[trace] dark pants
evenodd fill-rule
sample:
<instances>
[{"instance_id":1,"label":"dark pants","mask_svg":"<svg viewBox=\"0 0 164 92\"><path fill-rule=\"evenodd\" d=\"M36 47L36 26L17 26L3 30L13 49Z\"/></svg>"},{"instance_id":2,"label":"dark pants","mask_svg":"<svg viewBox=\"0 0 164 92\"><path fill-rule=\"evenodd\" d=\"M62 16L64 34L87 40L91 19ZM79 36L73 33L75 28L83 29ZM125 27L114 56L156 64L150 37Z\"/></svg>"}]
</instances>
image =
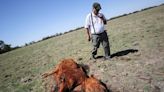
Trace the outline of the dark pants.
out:
<instances>
[{"instance_id":1,"label":"dark pants","mask_svg":"<svg viewBox=\"0 0 164 92\"><path fill-rule=\"evenodd\" d=\"M92 55L96 55L97 53L97 51L100 45L101 42L102 45L104 50L105 56L106 57L110 56L110 50L108 37L106 31L102 32L104 33L96 34L92 34L92 42L93 46Z\"/></svg>"}]
</instances>

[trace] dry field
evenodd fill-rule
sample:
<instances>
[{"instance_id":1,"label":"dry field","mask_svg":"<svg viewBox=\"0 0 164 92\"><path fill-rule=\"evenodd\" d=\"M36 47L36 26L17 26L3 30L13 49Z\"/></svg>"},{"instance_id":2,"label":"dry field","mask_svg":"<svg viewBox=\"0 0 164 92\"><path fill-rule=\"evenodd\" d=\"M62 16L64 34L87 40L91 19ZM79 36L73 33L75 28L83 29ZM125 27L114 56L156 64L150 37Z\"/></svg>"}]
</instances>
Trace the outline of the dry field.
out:
<instances>
[{"instance_id":1,"label":"dry field","mask_svg":"<svg viewBox=\"0 0 164 92\"><path fill-rule=\"evenodd\" d=\"M104 61L100 58L95 62L89 59L91 51L91 43L87 41L85 29L82 29L72 32L56 37L25 47L9 52L0 55L0 92L46 92L44 87L45 81L41 79L41 74L51 69L63 58L74 58L77 62L89 65L90 69L89 74L94 74L97 78L101 80L108 85L109 89L113 92L164 92L164 5L143 11L118 18L108 21L108 25L106 27L110 41L111 51L113 58L109 61ZM98 56L100 57L104 54L101 47L98 52Z\"/></svg>"}]
</instances>

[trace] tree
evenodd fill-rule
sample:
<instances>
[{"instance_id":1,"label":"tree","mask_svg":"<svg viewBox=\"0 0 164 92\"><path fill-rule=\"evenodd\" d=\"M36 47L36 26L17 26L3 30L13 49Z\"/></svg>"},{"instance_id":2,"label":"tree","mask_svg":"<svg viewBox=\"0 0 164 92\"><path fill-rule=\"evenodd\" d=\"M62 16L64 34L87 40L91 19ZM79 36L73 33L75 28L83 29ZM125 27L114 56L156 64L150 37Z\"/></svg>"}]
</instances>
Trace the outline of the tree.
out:
<instances>
[{"instance_id":1,"label":"tree","mask_svg":"<svg viewBox=\"0 0 164 92\"><path fill-rule=\"evenodd\" d=\"M5 45L3 41L1 39L0 41L0 50L3 50L4 49L4 45Z\"/></svg>"},{"instance_id":2,"label":"tree","mask_svg":"<svg viewBox=\"0 0 164 92\"><path fill-rule=\"evenodd\" d=\"M0 54L3 53L7 52L11 50L11 45L5 44L4 41L0 40Z\"/></svg>"}]
</instances>

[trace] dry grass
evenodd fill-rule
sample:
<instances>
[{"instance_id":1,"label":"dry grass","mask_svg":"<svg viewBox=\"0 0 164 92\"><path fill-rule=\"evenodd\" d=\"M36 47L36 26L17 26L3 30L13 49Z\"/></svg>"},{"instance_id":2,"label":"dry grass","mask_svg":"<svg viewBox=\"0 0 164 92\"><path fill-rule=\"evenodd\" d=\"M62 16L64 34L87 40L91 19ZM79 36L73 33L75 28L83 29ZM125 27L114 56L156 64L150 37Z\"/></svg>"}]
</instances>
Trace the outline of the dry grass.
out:
<instances>
[{"instance_id":1,"label":"dry grass","mask_svg":"<svg viewBox=\"0 0 164 92\"><path fill-rule=\"evenodd\" d=\"M107 84L113 91L128 92L158 92L159 90L162 92L164 91L164 57L164 6L160 6L155 8L133 14L119 18L109 21L106 27L108 31L108 35L110 39L111 51L113 55L119 55L114 57L109 61L103 61L99 59L95 62L91 62L93 61L88 59L90 58L91 43L87 41L85 29L81 29L77 31L73 32L57 37L53 38L22 48L0 55L0 92L44 92L44 83L41 77L41 74L53 68L57 64L60 59L69 57L74 58L77 62L87 64L90 66L90 74L93 74ZM100 47L98 54L99 56L103 55L103 51ZM138 50L138 52L130 53L129 49L134 50ZM121 54L113 54L115 53L123 53Z\"/></svg>"}]
</instances>

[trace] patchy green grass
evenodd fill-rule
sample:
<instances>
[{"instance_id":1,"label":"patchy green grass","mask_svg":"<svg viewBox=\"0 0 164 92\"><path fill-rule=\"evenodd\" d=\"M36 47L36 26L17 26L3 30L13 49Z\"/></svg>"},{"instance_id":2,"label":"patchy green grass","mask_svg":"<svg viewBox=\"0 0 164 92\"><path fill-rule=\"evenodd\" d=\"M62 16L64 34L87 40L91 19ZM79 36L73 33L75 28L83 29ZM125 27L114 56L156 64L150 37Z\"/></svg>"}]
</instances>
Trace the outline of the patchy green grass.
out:
<instances>
[{"instance_id":1,"label":"patchy green grass","mask_svg":"<svg viewBox=\"0 0 164 92\"><path fill-rule=\"evenodd\" d=\"M40 75L51 69L63 58L74 58L77 62L87 64L90 66L90 74L93 74L107 84L112 90L116 90L122 92L152 92L158 88L163 91L164 82L163 78L164 74L164 56L164 6L160 6L155 8L122 17L112 20L108 21L108 25L106 27L110 41L111 51L112 54L120 52L124 52L122 56L113 57L111 61L103 61L99 58L95 63L89 60L92 47L91 43L87 41L85 29L82 29L53 38L25 47L9 52L0 55L0 92L44 92L44 83ZM103 50L101 47L98 52L99 57L103 55ZM132 53L126 52L130 49L138 50L138 52Z\"/></svg>"}]
</instances>

